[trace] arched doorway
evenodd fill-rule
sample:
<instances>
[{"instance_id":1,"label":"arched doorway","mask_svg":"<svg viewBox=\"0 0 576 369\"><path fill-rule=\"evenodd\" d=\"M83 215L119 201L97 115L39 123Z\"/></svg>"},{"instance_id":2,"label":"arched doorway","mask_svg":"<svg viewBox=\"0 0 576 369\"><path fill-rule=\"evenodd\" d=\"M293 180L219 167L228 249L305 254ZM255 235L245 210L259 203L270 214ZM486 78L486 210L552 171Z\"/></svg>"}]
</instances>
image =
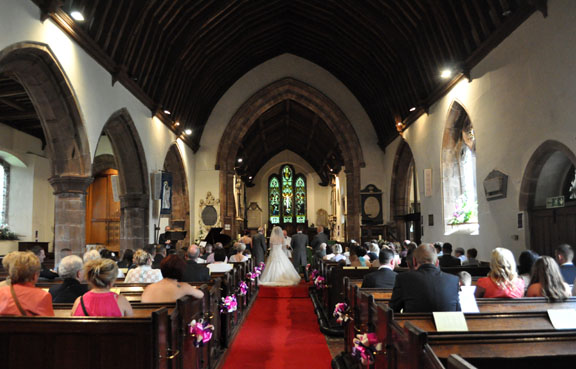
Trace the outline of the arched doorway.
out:
<instances>
[{"instance_id":1,"label":"arched doorway","mask_svg":"<svg viewBox=\"0 0 576 369\"><path fill-rule=\"evenodd\" d=\"M91 172L89 145L75 94L64 71L48 46L44 44L29 42L24 42L9 46L0 52L0 74L7 75L24 87L33 105L41 125L46 144L46 154L50 161L51 175L49 181L53 188L55 197L54 228L54 250L56 254L56 260L59 260L59 249L69 248L76 253L81 253L85 244L85 192L92 179Z\"/></svg>"},{"instance_id":2,"label":"arched doorway","mask_svg":"<svg viewBox=\"0 0 576 369\"><path fill-rule=\"evenodd\" d=\"M576 157L570 149L560 142L550 140L545 142L534 152L526 168L522 183L519 208L523 211L527 211L528 215L530 231L530 248L541 254L554 255L554 248L563 243L567 243L576 246Z\"/></svg>"},{"instance_id":3,"label":"arched doorway","mask_svg":"<svg viewBox=\"0 0 576 369\"><path fill-rule=\"evenodd\" d=\"M126 108L113 113L103 128L103 132L108 138L111 145L118 171L118 183L120 206L120 228L119 232L120 242L120 250L141 248L148 244L149 236L149 196L148 171L144 151L135 126Z\"/></svg>"},{"instance_id":4,"label":"arched doorway","mask_svg":"<svg viewBox=\"0 0 576 369\"><path fill-rule=\"evenodd\" d=\"M172 174L172 206L171 213L169 217L171 226L179 223L184 225L182 229L188 231L184 240L179 241L179 246L190 245L190 214L189 197L187 183L187 179L185 169L180 152L177 145L173 144L170 148L166 156L163 167L165 171Z\"/></svg>"},{"instance_id":5,"label":"arched doorway","mask_svg":"<svg viewBox=\"0 0 576 369\"><path fill-rule=\"evenodd\" d=\"M290 78L285 78L269 85L250 97L237 111L226 128L220 141L216 164L216 169L220 171L220 190L221 214L225 229L229 224L231 228L228 234L233 235L238 234L235 223L234 182L235 170L239 148L236 143L244 138L249 131L255 124L259 124L261 116L273 107L287 101L293 101L309 110L319 117L318 122L322 122L321 129L326 129L333 133L338 148L341 153L345 168L347 188L347 202L346 233L349 238L360 239L360 168L365 166L360 142L350 122L338 106L318 90L300 81Z\"/></svg>"},{"instance_id":6,"label":"arched doorway","mask_svg":"<svg viewBox=\"0 0 576 369\"><path fill-rule=\"evenodd\" d=\"M397 237L399 241L409 239L419 244L421 240L421 221L420 206L416 172L413 154L409 146L406 141L402 140L397 150L394 162L391 186L391 196L390 201L391 213L391 217L396 224Z\"/></svg>"}]
</instances>

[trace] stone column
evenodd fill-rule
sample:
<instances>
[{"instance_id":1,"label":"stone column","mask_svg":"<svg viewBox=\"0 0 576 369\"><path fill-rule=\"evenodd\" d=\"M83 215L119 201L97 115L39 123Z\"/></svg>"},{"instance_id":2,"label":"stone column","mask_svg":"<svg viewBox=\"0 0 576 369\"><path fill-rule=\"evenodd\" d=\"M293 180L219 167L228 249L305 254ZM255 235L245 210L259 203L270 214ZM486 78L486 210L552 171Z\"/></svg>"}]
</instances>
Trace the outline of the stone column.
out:
<instances>
[{"instance_id":1,"label":"stone column","mask_svg":"<svg viewBox=\"0 0 576 369\"><path fill-rule=\"evenodd\" d=\"M220 170L220 191L221 217L223 229L221 233L226 234L234 238L237 233L235 207L234 188L234 178L235 172L232 170ZM231 229L227 230L225 229L227 224L229 224Z\"/></svg>"},{"instance_id":2,"label":"stone column","mask_svg":"<svg viewBox=\"0 0 576 369\"><path fill-rule=\"evenodd\" d=\"M56 262L60 261L60 250L64 248L70 248L75 255L82 255L85 249L86 231L85 225L86 213L86 191L93 179L92 177L62 176L55 176L48 179L54 190L55 200L54 233L54 249Z\"/></svg>"},{"instance_id":3,"label":"stone column","mask_svg":"<svg viewBox=\"0 0 576 369\"><path fill-rule=\"evenodd\" d=\"M120 206L121 210L120 217L120 250L123 251L127 249L131 249L136 250L149 244L149 234L148 230L149 218L149 203L148 194L134 193L120 195Z\"/></svg>"},{"instance_id":4,"label":"stone column","mask_svg":"<svg viewBox=\"0 0 576 369\"><path fill-rule=\"evenodd\" d=\"M347 224L346 228L347 232L346 236L348 241L349 240L353 239L361 243L360 220L360 204L361 200L360 195L360 171L358 167L351 170L347 169L345 171L346 175L347 193L347 215L346 220Z\"/></svg>"}]
</instances>

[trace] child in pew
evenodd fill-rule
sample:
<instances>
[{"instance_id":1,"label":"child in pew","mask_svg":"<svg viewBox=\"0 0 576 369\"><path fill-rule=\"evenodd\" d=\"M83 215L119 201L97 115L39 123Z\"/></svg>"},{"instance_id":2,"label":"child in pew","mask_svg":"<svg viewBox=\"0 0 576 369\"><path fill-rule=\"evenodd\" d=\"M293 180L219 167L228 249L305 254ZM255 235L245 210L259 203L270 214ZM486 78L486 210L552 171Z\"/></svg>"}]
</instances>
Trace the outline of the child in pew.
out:
<instances>
[{"instance_id":1,"label":"child in pew","mask_svg":"<svg viewBox=\"0 0 576 369\"><path fill-rule=\"evenodd\" d=\"M84 269L84 274L85 278L91 287L91 291L76 299L71 312L71 316L106 316L110 317L133 316L133 311L131 305L125 297L110 291L116 280L118 273L118 269L117 265L113 260L107 259L97 259L86 263Z\"/></svg>"},{"instance_id":2,"label":"child in pew","mask_svg":"<svg viewBox=\"0 0 576 369\"><path fill-rule=\"evenodd\" d=\"M160 262L160 269L164 278L156 283L148 285L143 292L141 300L144 303L156 303L173 302L186 295L190 295L198 299L202 299L205 293L185 282L180 282L187 264L183 259L176 255L169 255Z\"/></svg>"},{"instance_id":3,"label":"child in pew","mask_svg":"<svg viewBox=\"0 0 576 369\"><path fill-rule=\"evenodd\" d=\"M472 286L472 278L469 272L463 271L458 273L460 289L459 292L459 296L462 312L479 312L479 308L478 308L474 294L476 286Z\"/></svg>"},{"instance_id":4,"label":"child in pew","mask_svg":"<svg viewBox=\"0 0 576 369\"><path fill-rule=\"evenodd\" d=\"M548 256L542 256L536 260L532 269L531 279L531 283L527 290L526 295L528 297L546 297L551 301L562 301L571 296L571 290L569 285L565 283L558 265L554 259Z\"/></svg>"}]
</instances>

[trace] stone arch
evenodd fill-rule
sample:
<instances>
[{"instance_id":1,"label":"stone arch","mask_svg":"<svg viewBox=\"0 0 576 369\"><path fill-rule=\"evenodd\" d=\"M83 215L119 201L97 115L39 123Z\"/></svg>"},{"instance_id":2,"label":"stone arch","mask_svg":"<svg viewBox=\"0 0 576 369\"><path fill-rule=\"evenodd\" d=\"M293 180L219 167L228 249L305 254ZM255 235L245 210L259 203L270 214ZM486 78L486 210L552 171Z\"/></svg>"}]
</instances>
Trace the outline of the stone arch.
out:
<instances>
[{"instance_id":1,"label":"stone arch","mask_svg":"<svg viewBox=\"0 0 576 369\"><path fill-rule=\"evenodd\" d=\"M190 208L189 195L187 183L187 178L185 168L180 151L177 145L173 144L168 151L164 161L163 167L165 171L172 173L172 211L170 219L171 221L178 220L185 220L184 230L190 230ZM181 246L190 244L190 235L188 231L185 239L181 241Z\"/></svg>"},{"instance_id":2,"label":"stone arch","mask_svg":"<svg viewBox=\"0 0 576 369\"><path fill-rule=\"evenodd\" d=\"M92 172L93 176L105 170L110 169L114 169L118 170L118 165L117 167L115 156L110 154L102 154L95 157L92 167Z\"/></svg>"},{"instance_id":3,"label":"stone arch","mask_svg":"<svg viewBox=\"0 0 576 369\"><path fill-rule=\"evenodd\" d=\"M103 131L108 137L111 143L119 173L120 215L120 249L138 249L148 244L149 204L149 193L148 172L144 150L134 123L127 110L124 108L112 114L104 126Z\"/></svg>"},{"instance_id":4,"label":"stone arch","mask_svg":"<svg viewBox=\"0 0 576 369\"><path fill-rule=\"evenodd\" d=\"M519 211L526 211L534 207L534 203L537 185L540 174L544 166L548 160L554 153L559 152L563 153L575 166L576 164L576 156L566 145L554 140L547 140L540 145L534 152L529 160L524 173L521 186L519 200Z\"/></svg>"},{"instance_id":5,"label":"stone arch","mask_svg":"<svg viewBox=\"0 0 576 369\"><path fill-rule=\"evenodd\" d=\"M342 153L347 177L347 234L349 238L360 239L360 168L365 166L360 142L351 123L339 107L320 91L301 81L291 78L284 78L265 87L249 98L235 113L225 130L219 144L216 165L216 169L220 171L220 195L222 219L224 224L229 224L234 228L235 211L234 202L234 196L232 188L234 173L235 157L237 153L236 142L245 135L260 115L276 104L286 100L297 101L318 115L335 135ZM237 234L236 229L231 229L230 234Z\"/></svg>"},{"instance_id":6,"label":"stone arch","mask_svg":"<svg viewBox=\"0 0 576 369\"><path fill-rule=\"evenodd\" d=\"M396 152L393 167L391 183L390 206L391 218L396 224L399 240L407 239L404 216L410 212L410 185L415 164L413 154L407 142L402 140Z\"/></svg>"},{"instance_id":7,"label":"stone arch","mask_svg":"<svg viewBox=\"0 0 576 369\"><path fill-rule=\"evenodd\" d=\"M92 179L89 144L76 96L65 72L48 45L34 42L20 42L7 47L0 52L0 73L6 74L17 80L27 92L39 117L46 140L46 151L51 164L52 176L49 180L54 189L55 201L54 233L56 260L59 260L59 249L68 248L79 254L85 246L85 204L86 190Z\"/></svg>"}]
</instances>

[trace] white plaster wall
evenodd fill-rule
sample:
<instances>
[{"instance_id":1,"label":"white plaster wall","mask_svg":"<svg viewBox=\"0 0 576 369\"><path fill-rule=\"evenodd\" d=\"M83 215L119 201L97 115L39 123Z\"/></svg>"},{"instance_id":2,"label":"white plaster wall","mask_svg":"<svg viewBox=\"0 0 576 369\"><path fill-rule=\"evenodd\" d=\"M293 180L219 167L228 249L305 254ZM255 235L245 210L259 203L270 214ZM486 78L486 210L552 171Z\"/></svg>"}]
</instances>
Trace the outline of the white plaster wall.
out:
<instances>
[{"instance_id":1,"label":"white plaster wall","mask_svg":"<svg viewBox=\"0 0 576 369\"><path fill-rule=\"evenodd\" d=\"M339 106L351 123L362 145L363 155L367 166L361 170L361 187L371 183L381 188L385 180L382 170L384 157L382 151L377 145L376 134L368 116L361 105L344 84L331 74L317 65L297 56L289 54L283 54L258 66L241 77L223 96L214 108L209 118L202 137L200 149L197 153L196 182L194 186L196 191L197 203L195 207L196 216L199 216L198 209L198 201L206 196L206 192L210 191L214 194L219 194L219 173L214 169L219 143L223 133L232 116L244 102L254 94L266 86L280 79L287 77L295 78L308 84L322 92Z\"/></svg>"},{"instance_id":2,"label":"white plaster wall","mask_svg":"<svg viewBox=\"0 0 576 369\"><path fill-rule=\"evenodd\" d=\"M481 259L488 260L490 252L494 247L502 246L510 249L517 255L526 248L529 238L528 231L517 229L516 218L519 208L519 192L524 172L530 157L539 145L548 140L558 140L576 152L574 108L576 104L576 76L572 71L576 61L576 2L568 0L549 1L549 15L546 19L538 12L534 14L481 62L472 72L472 82L463 81L453 88L446 96L431 107L429 114L421 117L406 130L405 137L415 157L424 219L430 214L434 214L435 225L429 228L425 222L423 242L431 242L439 240L452 242L455 247L477 247ZM467 109L475 131L477 143L477 179L480 229L478 236L464 235L444 236L442 205L441 151L442 139L449 107L455 99ZM507 198L489 202L485 200L482 181L494 169L500 170L509 176ZM433 196L428 198L424 197L423 172L424 168L431 168L433 173ZM386 150L386 168L392 163L395 150Z\"/></svg>"},{"instance_id":3,"label":"white plaster wall","mask_svg":"<svg viewBox=\"0 0 576 369\"><path fill-rule=\"evenodd\" d=\"M1 3L0 20L0 50L10 45L21 42L32 41L48 44L63 68L76 96L80 112L85 124L90 150L93 158L103 126L112 114L122 108L127 108L138 132L145 153L148 172L161 171L167 151L176 138L159 120L151 118L151 112L119 83L112 86L112 79L109 73L105 70L75 43L64 34L55 24L48 20L43 23L39 20L40 9L31 1L5 0ZM150 238L154 237L152 224L157 223L157 217L150 205Z\"/></svg>"},{"instance_id":4,"label":"white plaster wall","mask_svg":"<svg viewBox=\"0 0 576 369\"><path fill-rule=\"evenodd\" d=\"M43 151L41 141L37 138L31 136L0 123L0 151L5 150L15 155L22 161L22 165L10 165L10 175L8 205L8 223L10 227L19 237L21 241L34 241L38 230L38 241L49 243L51 249L54 235L53 231L54 219L54 201L53 190L47 179L51 176L51 169Z\"/></svg>"}]
</instances>

